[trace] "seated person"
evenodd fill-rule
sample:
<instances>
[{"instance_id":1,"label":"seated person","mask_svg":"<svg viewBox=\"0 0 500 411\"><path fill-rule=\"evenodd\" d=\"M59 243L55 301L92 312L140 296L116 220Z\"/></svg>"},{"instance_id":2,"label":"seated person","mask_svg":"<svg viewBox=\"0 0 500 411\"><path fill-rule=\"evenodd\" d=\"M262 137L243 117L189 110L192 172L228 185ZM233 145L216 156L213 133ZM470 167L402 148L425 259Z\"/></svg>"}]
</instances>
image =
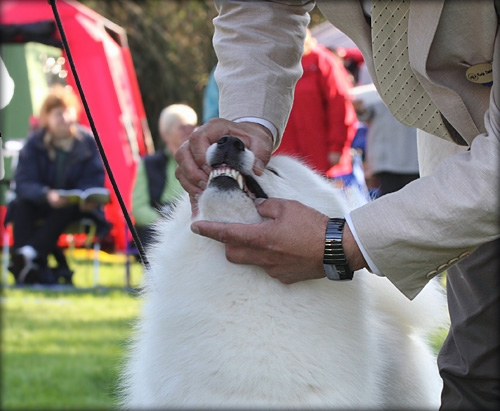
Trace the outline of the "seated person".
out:
<instances>
[{"instance_id":1,"label":"seated person","mask_svg":"<svg viewBox=\"0 0 500 411\"><path fill-rule=\"evenodd\" d=\"M177 164L173 156L177 150L188 138L195 128L197 123L197 113L190 107L183 104L173 104L163 109L160 115L158 124L160 137L165 147L151 155L145 156L138 166L132 199L132 214L134 218L136 231L144 248L151 242L151 226L160 216L160 210L163 206L171 204L183 190L175 175Z\"/></svg>"},{"instance_id":2,"label":"seated person","mask_svg":"<svg viewBox=\"0 0 500 411\"><path fill-rule=\"evenodd\" d=\"M9 204L5 222L12 222L14 242L9 269L14 275L18 284L29 283L52 284L58 282L59 277L63 277L67 283L71 283L71 272L59 252L55 254L59 265L56 270L49 269L47 262L48 255L57 251L58 238L70 223L77 221L84 217L91 217L97 224L97 231L104 234L111 228L105 219L102 206L94 202L72 204L65 198L59 196L58 189L84 189L104 186L104 168L92 134L85 128L77 123L80 106L77 96L68 87L56 86L49 92L42 105L38 124L28 138L19 155L19 160L14 177L16 198Z\"/></svg>"}]
</instances>

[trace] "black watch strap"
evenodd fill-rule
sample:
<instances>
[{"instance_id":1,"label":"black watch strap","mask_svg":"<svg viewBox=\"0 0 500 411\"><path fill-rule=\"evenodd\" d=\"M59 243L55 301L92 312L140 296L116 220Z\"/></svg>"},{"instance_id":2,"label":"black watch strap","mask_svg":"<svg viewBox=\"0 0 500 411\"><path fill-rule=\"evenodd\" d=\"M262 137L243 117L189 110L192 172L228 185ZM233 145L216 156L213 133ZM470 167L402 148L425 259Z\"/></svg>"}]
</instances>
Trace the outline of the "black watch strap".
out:
<instances>
[{"instance_id":1,"label":"black watch strap","mask_svg":"<svg viewBox=\"0 0 500 411\"><path fill-rule=\"evenodd\" d=\"M342 234L345 222L345 219L334 218L330 218L327 225L325 236L325 244L323 262L326 275L329 280L352 280L353 276L353 272L350 269L343 250L342 243Z\"/></svg>"}]
</instances>

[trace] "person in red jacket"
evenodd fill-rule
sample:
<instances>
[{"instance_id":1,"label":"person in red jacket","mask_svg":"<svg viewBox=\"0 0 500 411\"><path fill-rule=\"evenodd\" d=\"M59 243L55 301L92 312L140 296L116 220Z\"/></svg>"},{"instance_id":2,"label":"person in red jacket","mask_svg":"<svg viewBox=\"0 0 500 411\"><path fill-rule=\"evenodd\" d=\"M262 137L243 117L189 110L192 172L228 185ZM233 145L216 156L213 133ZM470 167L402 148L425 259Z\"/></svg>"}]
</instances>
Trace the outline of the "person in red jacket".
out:
<instances>
[{"instance_id":1,"label":"person in red jacket","mask_svg":"<svg viewBox=\"0 0 500 411\"><path fill-rule=\"evenodd\" d=\"M303 74L296 85L293 105L280 147L274 154L287 154L300 158L317 171L330 177L349 174L351 170L350 146L357 129L357 120L355 112L349 97L349 91L352 85L349 75L341 60L329 50L315 41L309 30L304 45L304 53L302 59Z\"/></svg>"}]
</instances>

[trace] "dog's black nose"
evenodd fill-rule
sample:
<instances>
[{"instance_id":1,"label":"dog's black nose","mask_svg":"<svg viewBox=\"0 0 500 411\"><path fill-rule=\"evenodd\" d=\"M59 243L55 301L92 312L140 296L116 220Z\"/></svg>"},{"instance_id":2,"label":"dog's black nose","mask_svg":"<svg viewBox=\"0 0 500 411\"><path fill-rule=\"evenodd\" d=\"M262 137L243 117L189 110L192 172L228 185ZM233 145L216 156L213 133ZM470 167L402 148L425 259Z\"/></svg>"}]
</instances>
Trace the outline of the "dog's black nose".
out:
<instances>
[{"instance_id":1,"label":"dog's black nose","mask_svg":"<svg viewBox=\"0 0 500 411\"><path fill-rule=\"evenodd\" d=\"M242 166L245 155L245 146L242 140L233 136L222 136L215 145L215 150L212 151L210 156L209 163L213 168L224 164L238 171L241 171Z\"/></svg>"},{"instance_id":2,"label":"dog's black nose","mask_svg":"<svg viewBox=\"0 0 500 411\"><path fill-rule=\"evenodd\" d=\"M224 151L228 153L244 151L245 150L245 146L243 142L238 138L233 136L223 136L218 140L217 144L217 148Z\"/></svg>"}]
</instances>

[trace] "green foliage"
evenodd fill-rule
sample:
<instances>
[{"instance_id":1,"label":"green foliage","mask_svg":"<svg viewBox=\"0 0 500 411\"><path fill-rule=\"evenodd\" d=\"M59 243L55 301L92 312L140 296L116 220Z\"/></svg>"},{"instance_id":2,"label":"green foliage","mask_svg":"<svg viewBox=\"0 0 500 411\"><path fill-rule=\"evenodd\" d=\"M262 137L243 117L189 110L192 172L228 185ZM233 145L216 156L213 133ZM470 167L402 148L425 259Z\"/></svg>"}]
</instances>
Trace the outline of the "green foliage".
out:
<instances>
[{"instance_id":1,"label":"green foliage","mask_svg":"<svg viewBox=\"0 0 500 411\"><path fill-rule=\"evenodd\" d=\"M80 0L83 4L125 29L134 64L150 130L157 149L160 143L157 127L159 113L165 106L176 103L185 103L194 108L201 123L204 90L211 70L217 61L212 42L214 29L212 21L218 14L212 1L194 0ZM311 14L311 27L325 21L316 7Z\"/></svg>"},{"instance_id":2,"label":"green foliage","mask_svg":"<svg viewBox=\"0 0 500 411\"><path fill-rule=\"evenodd\" d=\"M446 338L448 334L449 329L447 328L441 328L437 330L436 330L432 335L428 336L428 342L431 348L436 356L439 352L443 343Z\"/></svg>"},{"instance_id":3,"label":"green foliage","mask_svg":"<svg viewBox=\"0 0 500 411\"><path fill-rule=\"evenodd\" d=\"M210 71L216 63L216 57L212 45L213 27L212 20L217 13L212 1L184 0L170 1L146 0L83 0L80 2L126 30L129 44L144 104L148 122L156 146L158 147L159 141L157 126L159 114L165 106L175 103L184 103L193 107L201 120L203 93Z\"/></svg>"}]
</instances>

